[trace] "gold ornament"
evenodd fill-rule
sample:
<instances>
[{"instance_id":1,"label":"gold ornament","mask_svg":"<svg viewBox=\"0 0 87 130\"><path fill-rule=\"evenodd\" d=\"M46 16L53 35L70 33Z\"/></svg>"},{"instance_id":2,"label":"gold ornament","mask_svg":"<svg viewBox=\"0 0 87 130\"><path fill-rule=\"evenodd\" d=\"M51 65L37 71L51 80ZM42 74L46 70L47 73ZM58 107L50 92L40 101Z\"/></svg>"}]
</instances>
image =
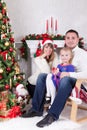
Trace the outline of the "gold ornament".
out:
<instances>
[{"instance_id":1,"label":"gold ornament","mask_svg":"<svg viewBox=\"0 0 87 130\"><path fill-rule=\"evenodd\" d=\"M4 30L6 28L5 25L2 25L2 29Z\"/></svg>"},{"instance_id":2,"label":"gold ornament","mask_svg":"<svg viewBox=\"0 0 87 130\"><path fill-rule=\"evenodd\" d=\"M0 13L0 19L2 19L3 15L2 17L2 13Z\"/></svg>"},{"instance_id":3,"label":"gold ornament","mask_svg":"<svg viewBox=\"0 0 87 130\"><path fill-rule=\"evenodd\" d=\"M15 64L15 70L16 72L14 73L19 74L20 74L20 68L17 62Z\"/></svg>"},{"instance_id":4,"label":"gold ornament","mask_svg":"<svg viewBox=\"0 0 87 130\"><path fill-rule=\"evenodd\" d=\"M9 46L9 42L5 42L5 46Z\"/></svg>"},{"instance_id":5,"label":"gold ornament","mask_svg":"<svg viewBox=\"0 0 87 130\"><path fill-rule=\"evenodd\" d=\"M12 79L10 77L10 90L12 86Z\"/></svg>"},{"instance_id":6,"label":"gold ornament","mask_svg":"<svg viewBox=\"0 0 87 130\"><path fill-rule=\"evenodd\" d=\"M5 5L4 9L7 10L6 6Z\"/></svg>"},{"instance_id":7,"label":"gold ornament","mask_svg":"<svg viewBox=\"0 0 87 130\"><path fill-rule=\"evenodd\" d=\"M0 68L0 73L3 73L3 70L4 69Z\"/></svg>"},{"instance_id":8,"label":"gold ornament","mask_svg":"<svg viewBox=\"0 0 87 130\"><path fill-rule=\"evenodd\" d=\"M23 77L22 76L18 76L17 79L19 80L23 80Z\"/></svg>"}]
</instances>

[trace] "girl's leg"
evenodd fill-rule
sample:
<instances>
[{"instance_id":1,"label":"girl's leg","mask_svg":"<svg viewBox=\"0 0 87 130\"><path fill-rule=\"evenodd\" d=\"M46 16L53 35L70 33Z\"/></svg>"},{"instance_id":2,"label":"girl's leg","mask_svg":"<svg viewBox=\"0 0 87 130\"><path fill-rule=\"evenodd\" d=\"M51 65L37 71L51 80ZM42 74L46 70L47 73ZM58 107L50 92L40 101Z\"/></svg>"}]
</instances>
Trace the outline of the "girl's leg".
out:
<instances>
[{"instance_id":1,"label":"girl's leg","mask_svg":"<svg viewBox=\"0 0 87 130\"><path fill-rule=\"evenodd\" d=\"M52 74L51 73L47 75L46 82L47 93L46 94L46 98L48 101L51 96L51 105L53 103L56 93L56 89L53 83L52 78Z\"/></svg>"}]
</instances>

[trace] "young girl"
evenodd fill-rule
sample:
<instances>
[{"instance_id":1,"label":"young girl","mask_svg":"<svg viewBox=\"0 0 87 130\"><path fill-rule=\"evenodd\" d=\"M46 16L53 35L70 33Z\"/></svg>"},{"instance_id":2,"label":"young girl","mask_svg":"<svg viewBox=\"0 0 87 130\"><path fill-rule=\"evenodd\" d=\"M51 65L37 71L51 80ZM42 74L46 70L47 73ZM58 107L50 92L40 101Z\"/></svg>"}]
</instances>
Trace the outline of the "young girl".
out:
<instances>
[{"instance_id":1,"label":"young girl","mask_svg":"<svg viewBox=\"0 0 87 130\"><path fill-rule=\"evenodd\" d=\"M61 64L58 64L57 68L53 68L52 71L52 73L48 74L46 81L46 88L47 92L46 95L46 99L45 104L49 104L51 101L51 105L53 103L56 93L56 92L58 89L58 85L61 79L61 72L74 72L74 67L75 66L71 65L71 63L73 56L71 49L67 47L65 47L60 50L60 54Z\"/></svg>"}]
</instances>

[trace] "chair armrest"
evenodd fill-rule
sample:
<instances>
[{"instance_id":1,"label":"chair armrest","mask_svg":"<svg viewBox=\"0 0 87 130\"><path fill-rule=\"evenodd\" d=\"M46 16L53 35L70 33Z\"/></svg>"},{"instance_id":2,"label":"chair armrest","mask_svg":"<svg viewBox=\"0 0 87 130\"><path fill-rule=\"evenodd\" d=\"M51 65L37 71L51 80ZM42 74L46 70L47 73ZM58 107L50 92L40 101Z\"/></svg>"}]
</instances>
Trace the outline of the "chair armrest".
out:
<instances>
[{"instance_id":1,"label":"chair armrest","mask_svg":"<svg viewBox=\"0 0 87 130\"><path fill-rule=\"evenodd\" d=\"M87 82L87 79L77 79L76 86L79 90L82 82Z\"/></svg>"}]
</instances>

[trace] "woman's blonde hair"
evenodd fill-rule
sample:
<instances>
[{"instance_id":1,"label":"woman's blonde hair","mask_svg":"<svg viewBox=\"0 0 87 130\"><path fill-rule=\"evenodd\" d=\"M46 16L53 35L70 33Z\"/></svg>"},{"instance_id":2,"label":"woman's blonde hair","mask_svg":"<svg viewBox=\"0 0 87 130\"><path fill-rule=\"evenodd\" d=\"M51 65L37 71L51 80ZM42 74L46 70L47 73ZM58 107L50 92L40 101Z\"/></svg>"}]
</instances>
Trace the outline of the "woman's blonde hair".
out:
<instances>
[{"instance_id":1,"label":"woman's blonde hair","mask_svg":"<svg viewBox=\"0 0 87 130\"><path fill-rule=\"evenodd\" d=\"M60 51L61 54L61 51L69 51L71 56L70 61L69 59L69 63L72 63L73 55L73 54L72 50L68 47L63 47Z\"/></svg>"},{"instance_id":2,"label":"woman's blonde hair","mask_svg":"<svg viewBox=\"0 0 87 130\"><path fill-rule=\"evenodd\" d=\"M52 52L50 56L49 55L49 59L46 58L47 62L49 63L49 62L54 60L55 55L54 54L54 47L52 43L48 43L44 45L42 51L41 56L44 52L44 49L47 44L52 50Z\"/></svg>"}]
</instances>

